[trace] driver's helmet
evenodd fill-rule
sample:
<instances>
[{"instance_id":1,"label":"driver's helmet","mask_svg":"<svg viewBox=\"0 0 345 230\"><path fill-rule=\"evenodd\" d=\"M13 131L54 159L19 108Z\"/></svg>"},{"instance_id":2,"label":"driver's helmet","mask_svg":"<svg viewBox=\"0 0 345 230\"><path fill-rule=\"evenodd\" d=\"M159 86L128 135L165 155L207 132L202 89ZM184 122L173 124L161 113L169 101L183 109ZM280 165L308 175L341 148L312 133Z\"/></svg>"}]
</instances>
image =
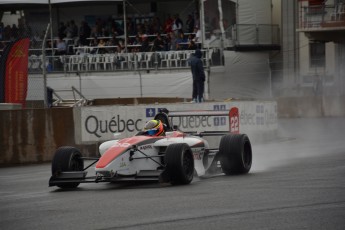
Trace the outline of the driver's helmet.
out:
<instances>
[{"instance_id":1,"label":"driver's helmet","mask_svg":"<svg viewBox=\"0 0 345 230\"><path fill-rule=\"evenodd\" d=\"M164 128L163 123L159 120L149 120L145 125L143 129L145 135L154 136L159 136L164 135Z\"/></svg>"}]
</instances>

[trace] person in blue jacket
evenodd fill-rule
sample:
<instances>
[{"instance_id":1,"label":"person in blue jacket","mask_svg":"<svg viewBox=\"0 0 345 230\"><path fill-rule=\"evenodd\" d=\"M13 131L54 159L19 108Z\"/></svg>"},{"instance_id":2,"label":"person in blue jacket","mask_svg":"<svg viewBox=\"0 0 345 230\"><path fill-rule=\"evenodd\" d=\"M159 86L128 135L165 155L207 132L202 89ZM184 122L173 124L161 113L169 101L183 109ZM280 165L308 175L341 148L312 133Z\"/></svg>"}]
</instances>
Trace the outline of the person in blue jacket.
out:
<instances>
[{"instance_id":1,"label":"person in blue jacket","mask_svg":"<svg viewBox=\"0 0 345 230\"><path fill-rule=\"evenodd\" d=\"M204 90L205 74L202 59L201 61L202 53L200 49L196 49L194 55L192 55L189 61L190 62L191 70L193 78L193 89L192 98L193 98L192 102L197 102L199 103L204 101L204 96L203 98Z\"/></svg>"}]
</instances>

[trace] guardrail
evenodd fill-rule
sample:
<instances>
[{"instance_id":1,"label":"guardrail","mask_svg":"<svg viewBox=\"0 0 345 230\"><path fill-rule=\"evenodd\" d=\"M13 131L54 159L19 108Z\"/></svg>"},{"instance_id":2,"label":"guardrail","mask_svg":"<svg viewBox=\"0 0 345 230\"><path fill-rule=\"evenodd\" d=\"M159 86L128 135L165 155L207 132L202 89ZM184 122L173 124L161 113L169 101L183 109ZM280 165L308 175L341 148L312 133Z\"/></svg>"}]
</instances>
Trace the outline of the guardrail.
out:
<instances>
[{"instance_id":1,"label":"guardrail","mask_svg":"<svg viewBox=\"0 0 345 230\"><path fill-rule=\"evenodd\" d=\"M299 25L300 29L309 29L333 27L345 27L345 3L340 2L334 5L318 5L306 6L301 1L300 6L300 13Z\"/></svg>"},{"instance_id":2,"label":"guardrail","mask_svg":"<svg viewBox=\"0 0 345 230\"><path fill-rule=\"evenodd\" d=\"M146 52L128 53L118 53L96 54L89 54L91 53L69 55L55 56L46 56L45 60L43 60L43 55L30 55L28 67L30 73L41 73L44 67L49 72L96 72L127 71L159 69L166 69L189 68L190 66L188 60L190 58L191 54L195 52L194 50L181 50L177 51ZM212 64L212 55L210 55L210 50L204 48L202 59L204 63L204 67L207 68Z\"/></svg>"}]
</instances>

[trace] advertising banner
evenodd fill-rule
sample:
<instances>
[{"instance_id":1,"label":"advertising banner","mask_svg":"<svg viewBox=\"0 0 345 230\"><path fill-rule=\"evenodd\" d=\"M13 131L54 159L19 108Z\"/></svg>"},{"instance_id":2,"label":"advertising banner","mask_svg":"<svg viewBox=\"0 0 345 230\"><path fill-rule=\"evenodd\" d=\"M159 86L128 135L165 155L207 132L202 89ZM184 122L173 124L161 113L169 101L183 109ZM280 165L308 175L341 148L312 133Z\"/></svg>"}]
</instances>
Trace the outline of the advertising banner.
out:
<instances>
[{"instance_id":1,"label":"advertising banner","mask_svg":"<svg viewBox=\"0 0 345 230\"><path fill-rule=\"evenodd\" d=\"M2 62L4 65L4 69L0 72L2 72L2 79L1 84L3 88L4 96L4 103L20 103L24 108L26 99L28 83L28 50L30 41L29 38L25 38L16 41L9 45L10 46L6 49L6 53L1 57L3 58Z\"/></svg>"},{"instance_id":2,"label":"advertising banner","mask_svg":"<svg viewBox=\"0 0 345 230\"><path fill-rule=\"evenodd\" d=\"M232 102L206 103L190 104L192 103L171 104L158 104L146 105L124 106L103 106L74 108L75 129L76 139L83 143L98 142L113 139L114 135L122 138L134 135L141 130L146 122L152 119L162 108L166 108L172 113L175 111L185 111L186 116L176 117L172 118L172 123L183 131L195 131L199 132L208 131L226 131L233 133L249 133L257 131L273 131L277 129L277 107L276 102L270 101L237 101ZM224 116L213 116L205 114L200 115L200 111L224 111Z\"/></svg>"}]
</instances>

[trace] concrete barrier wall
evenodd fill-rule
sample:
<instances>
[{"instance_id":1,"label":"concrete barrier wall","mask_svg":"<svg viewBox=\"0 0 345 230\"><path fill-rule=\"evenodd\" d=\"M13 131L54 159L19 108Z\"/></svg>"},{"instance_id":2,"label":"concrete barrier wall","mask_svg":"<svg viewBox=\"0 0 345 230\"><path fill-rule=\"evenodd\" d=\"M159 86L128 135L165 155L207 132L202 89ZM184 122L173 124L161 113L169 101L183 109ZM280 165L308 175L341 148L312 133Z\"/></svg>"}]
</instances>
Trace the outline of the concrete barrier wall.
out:
<instances>
[{"instance_id":1,"label":"concrete barrier wall","mask_svg":"<svg viewBox=\"0 0 345 230\"><path fill-rule=\"evenodd\" d=\"M74 133L73 110L70 108L56 108L52 109L37 109L0 111L0 165L2 166L7 165L29 163L37 163L46 162L51 160L55 151L59 146L66 145L76 146L74 139ZM91 151L96 149L96 145L80 145L79 147L88 155Z\"/></svg>"},{"instance_id":2,"label":"concrete barrier wall","mask_svg":"<svg viewBox=\"0 0 345 230\"><path fill-rule=\"evenodd\" d=\"M73 116L73 108L53 108L51 109L4 110L0 111L0 166L6 166L16 164L38 163L51 161L56 149L60 146L69 145L79 147L85 156L95 156L98 150L98 143L77 145L77 141L75 137L75 123ZM283 118L308 117L337 116L345 116L345 97L306 97L302 98L281 98L277 99L277 109L278 117ZM135 104L139 100L130 100L131 101Z\"/></svg>"}]
</instances>

